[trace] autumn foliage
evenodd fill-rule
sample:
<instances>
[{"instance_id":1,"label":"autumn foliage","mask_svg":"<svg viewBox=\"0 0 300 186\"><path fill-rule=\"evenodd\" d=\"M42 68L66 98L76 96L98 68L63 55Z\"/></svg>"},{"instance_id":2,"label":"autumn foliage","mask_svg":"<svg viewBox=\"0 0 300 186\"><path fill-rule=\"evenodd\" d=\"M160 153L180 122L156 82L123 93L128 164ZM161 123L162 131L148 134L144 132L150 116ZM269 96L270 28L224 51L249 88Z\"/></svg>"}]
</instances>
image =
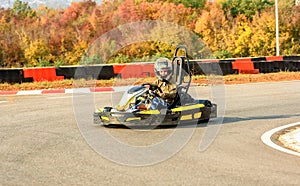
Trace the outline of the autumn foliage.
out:
<instances>
[{"instance_id":1,"label":"autumn foliage","mask_svg":"<svg viewBox=\"0 0 300 186\"><path fill-rule=\"evenodd\" d=\"M165 1L151 0L123 0L104 2L100 5L90 0L79 2L73 2L68 8L52 8L41 6L36 9L29 7L27 3L17 0L12 8L6 9L0 9L0 67L24 67L73 65L80 64L83 59L89 60L89 63L125 63L138 60L146 61L152 59L148 56L162 56L171 57L175 45L180 44L191 45L201 41L194 37L196 36L210 49L212 54L218 58L245 57L270 56L275 55L276 42L275 37L275 11L273 1L267 1L255 0L251 1L243 0L219 0L212 3L202 0L195 1L191 0L169 0ZM300 55L300 6L294 6L294 0L283 0L279 2L280 55ZM145 40L141 40L147 30L137 27L133 30L129 30L137 40L140 36L141 42L123 42L122 37L126 32L127 27L121 26L145 21L157 21L179 25L173 29L168 29L156 27ZM197 58L208 57L200 55L201 47L194 47L192 57ZM182 40L182 27L192 33L187 39ZM90 56L85 56L88 52L96 55ZM91 49L92 45L98 41L95 48ZM96 53L97 47L103 51Z\"/></svg>"}]
</instances>

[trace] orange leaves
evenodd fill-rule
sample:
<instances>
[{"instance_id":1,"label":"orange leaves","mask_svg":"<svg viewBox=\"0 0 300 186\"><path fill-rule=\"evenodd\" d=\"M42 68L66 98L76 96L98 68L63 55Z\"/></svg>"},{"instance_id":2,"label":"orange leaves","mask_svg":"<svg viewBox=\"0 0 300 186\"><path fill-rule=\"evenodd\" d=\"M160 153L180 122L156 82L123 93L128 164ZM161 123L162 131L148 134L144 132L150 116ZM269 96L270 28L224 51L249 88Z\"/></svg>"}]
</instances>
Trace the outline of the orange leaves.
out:
<instances>
[{"instance_id":1,"label":"orange leaves","mask_svg":"<svg viewBox=\"0 0 300 186\"><path fill-rule=\"evenodd\" d=\"M177 5L173 3L158 1L151 2L143 1L137 3L133 0L126 0L119 5L117 9L114 13L114 20L117 20L118 25L130 22L134 22L144 20L161 20L176 23L182 25L186 25L192 21L188 18L193 14L192 8L186 8L184 5L180 4Z\"/></svg>"},{"instance_id":2,"label":"orange leaves","mask_svg":"<svg viewBox=\"0 0 300 186\"><path fill-rule=\"evenodd\" d=\"M129 32L134 36L133 41L143 40L139 43L128 43L128 48L112 53L125 33L114 33L113 40L102 47L105 48L102 58L113 61L112 57L116 57L116 61L125 62L134 59L148 59L159 56L172 56L171 44L184 43L190 46L198 42L199 38L189 37L182 40L185 36L183 28L194 33L202 39L214 53L221 57L262 56L268 56L275 55L275 24L274 7L267 4L273 0L264 1L256 0L252 1L244 0L216 0L202 7L203 0L162 0L128 0L105 2L98 6L93 0L88 0L80 2L74 2L68 7L64 9L53 9L43 6L33 10L25 3L18 2L13 10L0 9L0 63L1 67L29 65L39 65L40 60L48 60L52 63L64 60L64 64L77 64L82 54L95 40L112 30L126 24L148 20L158 20L157 22L169 23L177 26L173 29L165 29L169 26L162 26L151 31L151 37L144 39L143 28L135 28ZM291 6L290 1L280 1L280 14L279 21L281 54L300 54L300 7ZM257 7L248 9L256 3ZM230 10L239 10L234 12Z\"/></svg>"},{"instance_id":3,"label":"orange leaves","mask_svg":"<svg viewBox=\"0 0 300 186\"><path fill-rule=\"evenodd\" d=\"M222 10L219 4L214 3L207 7L207 9L202 11L201 14L197 20L195 25L195 29L194 31L200 35L205 43L214 51L226 49L226 44L225 46L223 42L226 40L227 35L226 34L229 30L227 29L229 28L228 21L226 20ZM221 31L226 31L224 35L224 32Z\"/></svg>"}]
</instances>

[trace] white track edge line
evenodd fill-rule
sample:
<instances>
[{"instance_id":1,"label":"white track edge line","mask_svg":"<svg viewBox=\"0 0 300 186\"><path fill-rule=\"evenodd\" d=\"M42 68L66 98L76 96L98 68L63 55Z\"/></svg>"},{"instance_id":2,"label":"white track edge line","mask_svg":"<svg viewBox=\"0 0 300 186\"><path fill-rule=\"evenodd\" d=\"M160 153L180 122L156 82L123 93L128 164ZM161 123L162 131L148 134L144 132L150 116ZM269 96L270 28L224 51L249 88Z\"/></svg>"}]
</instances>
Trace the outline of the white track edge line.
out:
<instances>
[{"instance_id":1,"label":"white track edge line","mask_svg":"<svg viewBox=\"0 0 300 186\"><path fill-rule=\"evenodd\" d=\"M23 91L18 91L16 95L37 95L42 94L42 90L27 90Z\"/></svg>"},{"instance_id":2,"label":"white track edge line","mask_svg":"<svg viewBox=\"0 0 300 186\"><path fill-rule=\"evenodd\" d=\"M272 142L271 137L274 133L275 133L286 128L292 127L298 125L300 125L300 122L298 122L290 124L275 128L266 132L261 136L261 141L262 139L263 143L277 150L290 154L298 156L300 156L300 153L290 150L286 148L284 148Z\"/></svg>"}]
</instances>

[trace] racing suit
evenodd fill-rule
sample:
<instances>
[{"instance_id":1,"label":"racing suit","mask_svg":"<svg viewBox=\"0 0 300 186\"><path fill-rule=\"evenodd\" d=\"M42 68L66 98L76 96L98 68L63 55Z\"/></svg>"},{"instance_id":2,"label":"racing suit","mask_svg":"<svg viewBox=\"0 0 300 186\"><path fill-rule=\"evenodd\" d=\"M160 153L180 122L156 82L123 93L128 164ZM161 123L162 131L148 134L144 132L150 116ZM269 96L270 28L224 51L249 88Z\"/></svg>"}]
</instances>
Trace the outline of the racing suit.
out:
<instances>
[{"instance_id":1,"label":"racing suit","mask_svg":"<svg viewBox=\"0 0 300 186\"><path fill-rule=\"evenodd\" d=\"M176 95L177 94L176 85L168 81L164 80L157 79L154 83L154 84L158 85L158 86L162 91L162 93L160 93L161 98L166 102L169 104L173 102Z\"/></svg>"},{"instance_id":2,"label":"racing suit","mask_svg":"<svg viewBox=\"0 0 300 186\"><path fill-rule=\"evenodd\" d=\"M155 84L160 88L162 92L158 92L158 93L160 97L156 97L152 99L151 105L149 107L150 110L159 109L157 110L165 109L173 102L176 95L177 94L176 85L171 83L171 82L164 80L157 79L154 83Z\"/></svg>"}]
</instances>

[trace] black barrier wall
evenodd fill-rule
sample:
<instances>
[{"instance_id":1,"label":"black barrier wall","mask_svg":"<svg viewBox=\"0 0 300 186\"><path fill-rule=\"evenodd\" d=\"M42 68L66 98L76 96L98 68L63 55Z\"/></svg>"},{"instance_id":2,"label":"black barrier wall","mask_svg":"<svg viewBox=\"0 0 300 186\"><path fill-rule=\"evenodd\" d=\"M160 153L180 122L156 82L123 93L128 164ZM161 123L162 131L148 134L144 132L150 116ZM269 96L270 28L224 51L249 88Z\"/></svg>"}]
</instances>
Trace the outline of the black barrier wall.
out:
<instances>
[{"instance_id":1,"label":"black barrier wall","mask_svg":"<svg viewBox=\"0 0 300 186\"><path fill-rule=\"evenodd\" d=\"M220 75L221 74L226 75L233 74L237 74L242 71L238 68L243 68L244 72L248 72L271 73L283 71L287 71L296 72L300 71L300 56L273 56L267 57L245 58L237 59L213 60L211 61L207 60L203 61L199 60L195 61L191 61L191 68L193 75L216 74ZM114 69L114 65L97 65L93 66L69 66L55 67L56 76L62 76L66 79L77 79L81 78L90 79L109 79L119 77L123 77L119 74L119 70ZM24 71L21 67L16 69L0 69L0 83L12 83L33 82L34 77L28 77L24 78ZM36 71L41 70L41 68L37 68ZM238 65L233 65L233 64L238 62ZM47 76L45 74L45 80L47 80ZM144 65L142 63L135 65ZM146 73L140 73L144 76ZM120 66L118 63L116 66ZM239 66L234 68L233 66ZM37 72L36 74L42 74ZM150 73L146 74L150 75Z\"/></svg>"},{"instance_id":2,"label":"black barrier wall","mask_svg":"<svg viewBox=\"0 0 300 186\"><path fill-rule=\"evenodd\" d=\"M0 69L0 83L17 83L28 82L32 82L33 80L33 78L24 78L23 71L23 69Z\"/></svg>"},{"instance_id":3,"label":"black barrier wall","mask_svg":"<svg viewBox=\"0 0 300 186\"><path fill-rule=\"evenodd\" d=\"M78 79L82 78L87 79L98 79L98 80L102 79L107 80L115 77L112 65L105 66L101 66L97 65L98 66L75 66L61 67L57 67L56 70L56 75L59 76L64 76L65 79Z\"/></svg>"}]
</instances>

